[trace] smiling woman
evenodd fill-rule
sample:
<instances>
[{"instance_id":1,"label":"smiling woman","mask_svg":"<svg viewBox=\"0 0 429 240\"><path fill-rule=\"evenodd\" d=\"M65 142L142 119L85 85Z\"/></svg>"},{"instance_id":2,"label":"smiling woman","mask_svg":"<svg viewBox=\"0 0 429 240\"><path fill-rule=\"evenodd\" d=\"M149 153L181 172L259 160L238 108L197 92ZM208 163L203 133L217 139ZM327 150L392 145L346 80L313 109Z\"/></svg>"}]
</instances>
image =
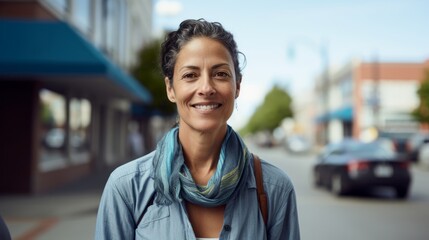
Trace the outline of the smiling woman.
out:
<instances>
[{"instance_id":1,"label":"smiling woman","mask_svg":"<svg viewBox=\"0 0 429 240\"><path fill-rule=\"evenodd\" d=\"M252 155L241 138L227 123L232 114L235 100L239 96L242 77L238 59L239 51L231 33L227 32L220 23L213 23L202 20L186 20L180 24L179 29L170 33L162 45L161 60L168 99L176 104L179 117L178 126L170 130L158 144L155 151L120 167L113 172L107 183L102 197L97 219L96 239L300 239L294 189L289 177L278 168L262 160L263 188L267 197L267 203L269 211L266 226L259 208Z\"/></svg>"},{"instance_id":2,"label":"smiling woman","mask_svg":"<svg viewBox=\"0 0 429 240\"><path fill-rule=\"evenodd\" d=\"M191 40L183 47L177 57L173 79L165 78L168 98L172 101L176 103L180 119L179 123L184 131L180 132L187 132L193 129L199 132L219 131L219 135L223 136L227 126L226 122L232 114L234 103L234 99L239 96L240 82L236 81L233 61L228 51L220 42L204 37L199 37Z\"/></svg>"}]
</instances>

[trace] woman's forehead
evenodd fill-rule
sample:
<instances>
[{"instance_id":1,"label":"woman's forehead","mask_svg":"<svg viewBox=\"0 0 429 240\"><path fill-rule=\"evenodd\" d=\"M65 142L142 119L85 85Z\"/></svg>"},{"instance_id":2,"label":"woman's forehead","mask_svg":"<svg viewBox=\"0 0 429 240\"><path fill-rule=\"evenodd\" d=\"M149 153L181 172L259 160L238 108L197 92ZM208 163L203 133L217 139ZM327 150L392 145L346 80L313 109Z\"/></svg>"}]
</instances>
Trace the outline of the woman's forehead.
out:
<instances>
[{"instance_id":1,"label":"woman's forehead","mask_svg":"<svg viewBox=\"0 0 429 240\"><path fill-rule=\"evenodd\" d=\"M205 61L210 60L216 62L213 64L218 64L223 63L232 64L232 58L229 52L219 41L204 37L195 38L186 43L181 49L177 55L176 64L191 64L195 65L201 61Z\"/></svg>"}]
</instances>

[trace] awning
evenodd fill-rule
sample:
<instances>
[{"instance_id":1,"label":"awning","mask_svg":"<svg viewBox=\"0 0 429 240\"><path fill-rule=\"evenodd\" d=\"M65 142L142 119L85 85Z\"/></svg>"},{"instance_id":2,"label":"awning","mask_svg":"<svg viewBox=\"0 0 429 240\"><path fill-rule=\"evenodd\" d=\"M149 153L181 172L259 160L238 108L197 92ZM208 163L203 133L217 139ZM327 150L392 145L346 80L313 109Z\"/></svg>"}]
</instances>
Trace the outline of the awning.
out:
<instances>
[{"instance_id":1,"label":"awning","mask_svg":"<svg viewBox=\"0 0 429 240\"><path fill-rule=\"evenodd\" d=\"M331 111L330 118L333 119L337 119L345 121L351 121L353 118L353 108L351 107L345 107L338 109L332 112Z\"/></svg>"},{"instance_id":2,"label":"awning","mask_svg":"<svg viewBox=\"0 0 429 240\"><path fill-rule=\"evenodd\" d=\"M40 21L0 19L0 80L5 78L28 77L35 78L45 83L56 87L84 89L91 92L108 97L118 97L130 99L136 101L150 102L152 98L150 93L132 77L127 74L112 62L68 24L61 21Z\"/></svg>"},{"instance_id":3,"label":"awning","mask_svg":"<svg viewBox=\"0 0 429 240\"><path fill-rule=\"evenodd\" d=\"M335 110L328 113L324 114L321 115L316 118L316 122L326 122L331 120L336 119L343 121L352 121L353 117L353 107L349 106L345 107L343 107Z\"/></svg>"}]
</instances>

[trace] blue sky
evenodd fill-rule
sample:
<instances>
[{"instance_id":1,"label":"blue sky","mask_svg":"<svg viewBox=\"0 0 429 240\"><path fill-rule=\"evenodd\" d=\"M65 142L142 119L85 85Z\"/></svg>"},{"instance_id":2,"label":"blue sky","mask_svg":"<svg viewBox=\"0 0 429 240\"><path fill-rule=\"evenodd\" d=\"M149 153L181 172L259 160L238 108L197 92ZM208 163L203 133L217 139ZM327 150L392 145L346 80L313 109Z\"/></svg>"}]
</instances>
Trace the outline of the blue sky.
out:
<instances>
[{"instance_id":1,"label":"blue sky","mask_svg":"<svg viewBox=\"0 0 429 240\"><path fill-rule=\"evenodd\" d=\"M257 105L261 104L266 93L275 84L287 87L293 96L310 91L313 79L322 69L323 64L320 52L322 48L327 49L330 66L341 66L354 58L372 61L376 58L380 61L397 62L422 62L429 58L429 0L364 0L358 1L322 0L266 0L262 1L248 0L220 0L212 1L190 0L154 0L155 6L161 2L167 6L154 14L154 31L162 29L176 29L182 20L190 18L201 18L222 23L225 28L233 33L238 45L239 50L245 54L247 63L243 70L242 92L238 100L238 110L234 113L229 122L235 128L243 127ZM295 50L292 58L287 50L292 48Z\"/></svg>"}]
</instances>

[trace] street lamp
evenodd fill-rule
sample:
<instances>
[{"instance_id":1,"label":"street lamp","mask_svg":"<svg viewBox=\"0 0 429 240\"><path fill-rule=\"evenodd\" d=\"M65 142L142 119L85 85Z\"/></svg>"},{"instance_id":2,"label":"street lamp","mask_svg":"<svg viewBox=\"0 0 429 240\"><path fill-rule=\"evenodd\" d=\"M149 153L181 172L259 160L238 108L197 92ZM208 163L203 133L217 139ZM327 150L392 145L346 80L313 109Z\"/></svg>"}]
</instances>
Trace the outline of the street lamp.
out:
<instances>
[{"instance_id":1,"label":"street lamp","mask_svg":"<svg viewBox=\"0 0 429 240\"><path fill-rule=\"evenodd\" d=\"M321 132L321 136L319 136L319 141L320 139L322 144L327 144L329 141L328 135L329 133L329 98L330 81L329 70L329 61L328 48L326 43L318 44L315 43L306 38L302 38L294 41L289 44L287 51L287 55L289 59L294 59L296 54L295 46L299 44L300 45L305 45L319 55L323 71L321 87L319 92L321 97L322 105L322 115L327 118L322 120L322 124L323 128Z\"/></svg>"}]
</instances>

